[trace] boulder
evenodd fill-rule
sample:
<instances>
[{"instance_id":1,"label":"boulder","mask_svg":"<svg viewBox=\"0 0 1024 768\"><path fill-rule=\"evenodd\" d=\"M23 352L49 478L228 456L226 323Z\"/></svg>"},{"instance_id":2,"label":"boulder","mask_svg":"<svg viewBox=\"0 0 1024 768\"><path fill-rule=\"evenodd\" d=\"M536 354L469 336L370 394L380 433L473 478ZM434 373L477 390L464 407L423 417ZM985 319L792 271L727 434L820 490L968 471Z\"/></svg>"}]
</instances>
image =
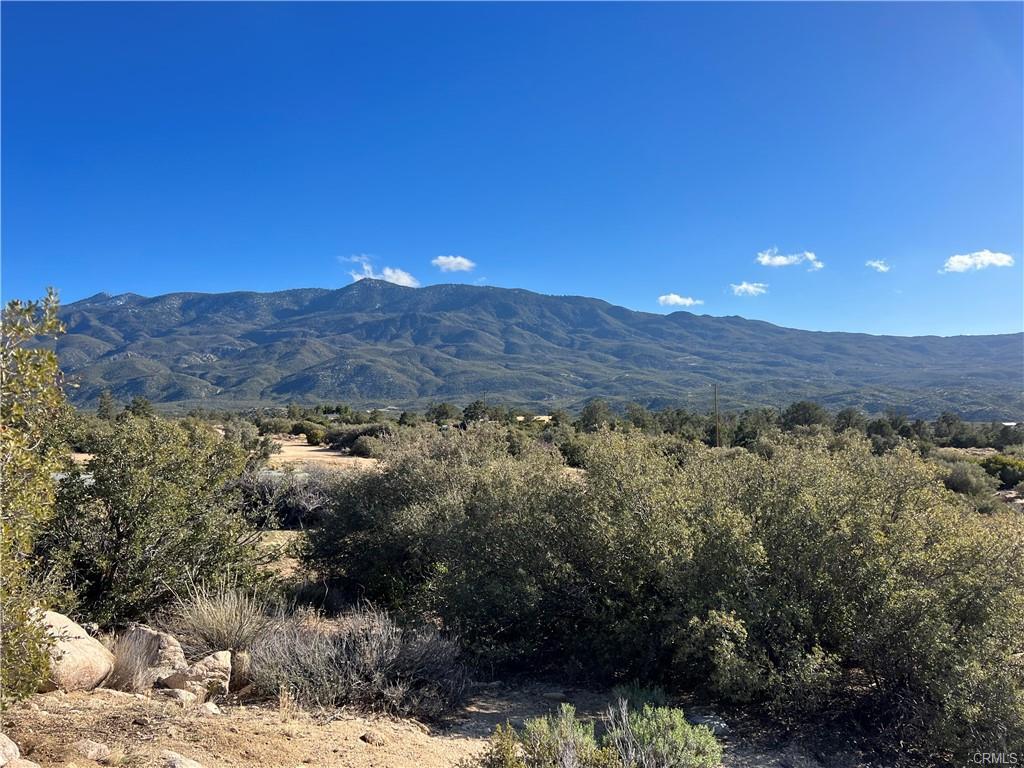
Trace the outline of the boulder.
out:
<instances>
[{"instance_id":1,"label":"boulder","mask_svg":"<svg viewBox=\"0 0 1024 768\"><path fill-rule=\"evenodd\" d=\"M730 728L722 718L712 711L704 709L696 709L685 713L685 718L690 724L707 727L717 737L724 737L729 734Z\"/></svg>"},{"instance_id":2,"label":"boulder","mask_svg":"<svg viewBox=\"0 0 1024 768\"><path fill-rule=\"evenodd\" d=\"M47 610L43 615L43 622L47 632L55 640L50 652L51 659L49 675L40 688L40 692L90 690L102 684L113 669L114 657L102 644L92 637L79 625L64 615Z\"/></svg>"},{"instance_id":3,"label":"boulder","mask_svg":"<svg viewBox=\"0 0 1024 768\"><path fill-rule=\"evenodd\" d=\"M205 768L198 762L190 759L170 750L164 750L160 755L161 763L164 768Z\"/></svg>"},{"instance_id":4,"label":"boulder","mask_svg":"<svg viewBox=\"0 0 1024 768\"><path fill-rule=\"evenodd\" d=\"M75 752L86 759L98 762L104 762L110 758L111 754L110 748L105 744L88 739L81 739L72 745Z\"/></svg>"},{"instance_id":5,"label":"boulder","mask_svg":"<svg viewBox=\"0 0 1024 768\"><path fill-rule=\"evenodd\" d=\"M220 715L222 712L216 703L211 701L203 704L201 708L203 713L209 715Z\"/></svg>"},{"instance_id":6,"label":"boulder","mask_svg":"<svg viewBox=\"0 0 1024 768\"><path fill-rule=\"evenodd\" d=\"M6 766L20 757L20 751L16 743L2 733L0 733L0 766Z\"/></svg>"},{"instance_id":7,"label":"boulder","mask_svg":"<svg viewBox=\"0 0 1024 768\"><path fill-rule=\"evenodd\" d=\"M23 758L17 758L5 764L4 768L41 768L39 764L30 760Z\"/></svg>"},{"instance_id":8,"label":"boulder","mask_svg":"<svg viewBox=\"0 0 1024 768\"><path fill-rule=\"evenodd\" d=\"M188 664L179 642L170 634L158 631L142 624L136 624L118 637L114 646L115 664L106 686L128 691L143 691L152 688L156 681L188 668Z\"/></svg>"},{"instance_id":9,"label":"boulder","mask_svg":"<svg viewBox=\"0 0 1024 768\"><path fill-rule=\"evenodd\" d=\"M188 691L198 696L204 696L210 694L227 694L231 675L231 653L227 651L221 651L209 655L191 665L186 669L160 679L159 683L166 687Z\"/></svg>"}]
</instances>

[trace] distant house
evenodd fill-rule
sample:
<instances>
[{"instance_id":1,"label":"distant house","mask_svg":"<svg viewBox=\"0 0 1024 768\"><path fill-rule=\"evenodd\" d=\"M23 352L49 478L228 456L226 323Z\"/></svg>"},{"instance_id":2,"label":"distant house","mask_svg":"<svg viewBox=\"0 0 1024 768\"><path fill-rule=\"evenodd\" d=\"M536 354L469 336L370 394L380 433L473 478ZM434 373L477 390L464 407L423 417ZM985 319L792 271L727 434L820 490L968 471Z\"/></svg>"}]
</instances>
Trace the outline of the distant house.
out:
<instances>
[{"instance_id":1,"label":"distant house","mask_svg":"<svg viewBox=\"0 0 1024 768\"><path fill-rule=\"evenodd\" d=\"M532 418L532 421L536 422L547 423L552 420L552 416L548 415L537 415Z\"/></svg>"}]
</instances>

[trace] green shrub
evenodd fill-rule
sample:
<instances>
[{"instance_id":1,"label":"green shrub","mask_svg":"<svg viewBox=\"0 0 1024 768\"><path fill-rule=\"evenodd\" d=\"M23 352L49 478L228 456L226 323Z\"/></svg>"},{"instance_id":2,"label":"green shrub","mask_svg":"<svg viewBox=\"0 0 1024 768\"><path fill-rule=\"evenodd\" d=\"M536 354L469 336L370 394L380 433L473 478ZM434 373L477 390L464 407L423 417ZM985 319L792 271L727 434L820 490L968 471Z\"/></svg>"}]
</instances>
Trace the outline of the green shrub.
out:
<instances>
[{"instance_id":1,"label":"green shrub","mask_svg":"<svg viewBox=\"0 0 1024 768\"><path fill-rule=\"evenodd\" d=\"M987 473L983 467L973 462L958 461L949 465L948 472L943 481L946 487L952 491L966 495L975 496L991 495L998 488L998 481Z\"/></svg>"},{"instance_id":2,"label":"green shrub","mask_svg":"<svg viewBox=\"0 0 1024 768\"><path fill-rule=\"evenodd\" d=\"M324 444L327 432L326 428L312 423L307 423L303 425L303 431L308 445L316 446Z\"/></svg>"},{"instance_id":3,"label":"green shrub","mask_svg":"<svg viewBox=\"0 0 1024 768\"><path fill-rule=\"evenodd\" d=\"M952 750L976 744L1012 744L1024 735L1024 519L1003 509L984 516L942 486L939 470L903 446L875 456L869 441L856 433L780 437L763 451L718 451L690 442L668 457L661 444L638 433L599 431L588 437L582 474L568 472L558 456L537 446L510 457L502 428L480 423L465 430L419 434L386 446L379 470L345 480L316 535L306 539L305 563L349 595L364 595L392 607L435 616L486 661L535 671L546 666L583 673L598 681L638 679L700 690L725 700L757 703L785 716L802 716L857 700L927 749Z\"/></svg>"},{"instance_id":4,"label":"green shrub","mask_svg":"<svg viewBox=\"0 0 1024 768\"><path fill-rule=\"evenodd\" d=\"M981 465L989 474L998 478L1004 488L1011 488L1024 480L1024 458L1021 458L1000 454L983 458Z\"/></svg>"},{"instance_id":5,"label":"green shrub","mask_svg":"<svg viewBox=\"0 0 1024 768\"><path fill-rule=\"evenodd\" d=\"M660 707L666 706L668 702L668 696L664 689L659 686L645 686L636 681L612 687L612 701L622 700L632 709L640 709L645 705Z\"/></svg>"},{"instance_id":6,"label":"green shrub","mask_svg":"<svg viewBox=\"0 0 1024 768\"><path fill-rule=\"evenodd\" d=\"M84 472L76 468L61 482L54 515L42 531L35 547L39 562L66 592L60 608L107 626L145 617L184 590L191 579L202 580L230 570L244 577L252 574L258 533L244 514L237 484L248 457L237 445L226 442L207 429L182 426L156 418L129 417L115 423L112 433L100 441Z\"/></svg>"},{"instance_id":7,"label":"green shrub","mask_svg":"<svg viewBox=\"0 0 1024 768\"><path fill-rule=\"evenodd\" d=\"M367 435L360 435L352 444L350 451L351 455L359 457L372 458L380 456L382 448L381 440Z\"/></svg>"},{"instance_id":8,"label":"green shrub","mask_svg":"<svg viewBox=\"0 0 1024 768\"><path fill-rule=\"evenodd\" d=\"M645 705L639 710L631 710L625 701L621 700L606 713L607 732L603 740L618 756L623 766L641 766L652 768L714 768L720 764L723 752L709 728L688 724L681 709Z\"/></svg>"},{"instance_id":9,"label":"green shrub","mask_svg":"<svg viewBox=\"0 0 1024 768\"><path fill-rule=\"evenodd\" d=\"M4 310L0 346L0 487L2 494L0 542L0 708L35 692L48 669L50 641L35 609L44 601L45 594L32 574L34 544L39 530L54 512L54 474L66 460L61 439L50 434L64 407L55 352L32 343L40 336L55 337L64 330L57 316L58 304L52 290L42 302L11 301Z\"/></svg>"},{"instance_id":10,"label":"green shrub","mask_svg":"<svg viewBox=\"0 0 1024 768\"><path fill-rule=\"evenodd\" d=\"M595 737L594 723L579 721L572 705L563 703L556 713L528 720L520 732L507 725L496 730L480 757L462 763L463 768L582 768L713 768L721 763L722 751L710 730L702 726L691 726L685 719L682 710L646 705L638 711L632 711L624 700L620 700L602 717L606 731L600 745Z\"/></svg>"}]
</instances>

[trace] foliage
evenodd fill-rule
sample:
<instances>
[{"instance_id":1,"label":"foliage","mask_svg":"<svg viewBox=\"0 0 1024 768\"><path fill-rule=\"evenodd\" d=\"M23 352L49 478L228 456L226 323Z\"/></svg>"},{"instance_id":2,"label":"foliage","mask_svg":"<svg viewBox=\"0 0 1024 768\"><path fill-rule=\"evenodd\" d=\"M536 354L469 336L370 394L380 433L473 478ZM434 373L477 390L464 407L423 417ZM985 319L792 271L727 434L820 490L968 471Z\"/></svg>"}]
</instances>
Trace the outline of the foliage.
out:
<instances>
[{"instance_id":1,"label":"foliage","mask_svg":"<svg viewBox=\"0 0 1024 768\"><path fill-rule=\"evenodd\" d=\"M536 445L510 456L501 427L481 423L463 431L425 432L387 446L379 470L343 482L321 530L305 544L304 562L350 595L363 595L396 608L436 616L479 656L496 664L535 670L547 665L608 681L636 679L699 689L726 700L759 703L782 715L804 716L864 699L904 735L937 750L977 743L1010 744L1024 731L1024 520L998 508L986 517L943 488L937 469L903 446L878 456L857 432L776 439L767 450L717 450L684 441L667 456L662 441L631 432L599 431L587 440L583 476L567 472L559 456Z\"/></svg>"},{"instance_id":2,"label":"foliage","mask_svg":"<svg viewBox=\"0 0 1024 768\"><path fill-rule=\"evenodd\" d=\"M639 710L630 708L625 701L620 700L606 713L607 732L604 740L618 755L623 765L639 768L714 768L720 764L723 750L707 727L688 724L681 709L645 705Z\"/></svg>"},{"instance_id":3,"label":"foliage","mask_svg":"<svg viewBox=\"0 0 1024 768\"><path fill-rule=\"evenodd\" d=\"M996 454L985 458L981 461L981 465L989 474L998 478L1004 488L1011 488L1024 480L1024 458Z\"/></svg>"},{"instance_id":4,"label":"foliage","mask_svg":"<svg viewBox=\"0 0 1024 768\"><path fill-rule=\"evenodd\" d=\"M595 735L594 723L579 720L572 705L563 703L556 713L528 720L520 732L509 725L497 728L483 753L476 758L462 763L462 768L628 768L713 768L721 763L722 751L709 729L687 723L681 710L646 705L634 712L624 700L619 700L603 717L606 732L599 745Z\"/></svg>"},{"instance_id":5,"label":"foliage","mask_svg":"<svg viewBox=\"0 0 1024 768\"><path fill-rule=\"evenodd\" d=\"M223 441L213 431L192 425L179 425L156 418L129 417L117 422L111 433L100 440L84 472L75 467L60 484L55 513L38 539L36 551L40 563L45 563L52 578L66 590L61 607L107 626L143 617L184 589L190 578L203 579L230 569L247 576L253 567L257 531L243 513L237 483L248 458L238 445Z\"/></svg>"},{"instance_id":6,"label":"foliage","mask_svg":"<svg viewBox=\"0 0 1024 768\"><path fill-rule=\"evenodd\" d=\"M966 461L957 461L948 464L948 472L943 481L947 488L958 493L971 496L991 495L998 488L998 482L985 471L979 464Z\"/></svg>"},{"instance_id":7,"label":"foliage","mask_svg":"<svg viewBox=\"0 0 1024 768\"><path fill-rule=\"evenodd\" d=\"M437 718L449 711L463 699L467 683L465 669L459 661L459 647L430 628L411 629L399 627L383 612L365 606L331 621L314 614L301 612L278 623L256 639L251 648L251 676L258 689L271 696L286 692L300 703L313 706L354 706L369 710L383 710L397 714Z\"/></svg>"},{"instance_id":8,"label":"foliage","mask_svg":"<svg viewBox=\"0 0 1024 768\"><path fill-rule=\"evenodd\" d=\"M10 301L4 311L0 351L0 484L3 490L2 527L0 538L0 707L34 692L47 669L49 640L34 610L44 596L32 577L34 543L39 529L53 513L54 499L53 474L62 466L60 447L47 435L64 403L55 353L32 343L39 336L55 337L64 330L57 316L58 300L52 289L41 302Z\"/></svg>"}]
</instances>

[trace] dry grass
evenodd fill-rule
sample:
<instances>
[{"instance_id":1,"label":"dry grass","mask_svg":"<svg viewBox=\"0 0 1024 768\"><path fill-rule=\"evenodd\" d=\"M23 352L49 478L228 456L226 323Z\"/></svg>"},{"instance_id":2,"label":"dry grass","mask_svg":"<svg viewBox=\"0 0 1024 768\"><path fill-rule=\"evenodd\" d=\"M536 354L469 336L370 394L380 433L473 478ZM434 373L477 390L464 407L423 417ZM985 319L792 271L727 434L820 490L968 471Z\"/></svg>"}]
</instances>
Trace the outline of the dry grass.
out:
<instances>
[{"instance_id":1,"label":"dry grass","mask_svg":"<svg viewBox=\"0 0 1024 768\"><path fill-rule=\"evenodd\" d=\"M218 651L228 650L233 652L250 649L258 638L270 632L283 619L280 610L254 590L245 590L230 584L219 585L191 584L187 594L178 596L173 606L160 620L161 627L176 637L189 659L196 659Z\"/></svg>"},{"instance_id":2,"label":"dry grass","mask_svg":"<svg viewBox=\"0 0 1024 768\"><path fill-rule=\"evenodd\" d=\"M311 463L325 465L335 468L353 471L361 471L375 468L378 463L376 459L358 457L346 455L325 446L311 446L306 443L304 438L287 435L275 435L273 439L280 448L280 452L271 456L268 462L269 467L279 469L291 465Z\"/></svg>"}]
</instances>

